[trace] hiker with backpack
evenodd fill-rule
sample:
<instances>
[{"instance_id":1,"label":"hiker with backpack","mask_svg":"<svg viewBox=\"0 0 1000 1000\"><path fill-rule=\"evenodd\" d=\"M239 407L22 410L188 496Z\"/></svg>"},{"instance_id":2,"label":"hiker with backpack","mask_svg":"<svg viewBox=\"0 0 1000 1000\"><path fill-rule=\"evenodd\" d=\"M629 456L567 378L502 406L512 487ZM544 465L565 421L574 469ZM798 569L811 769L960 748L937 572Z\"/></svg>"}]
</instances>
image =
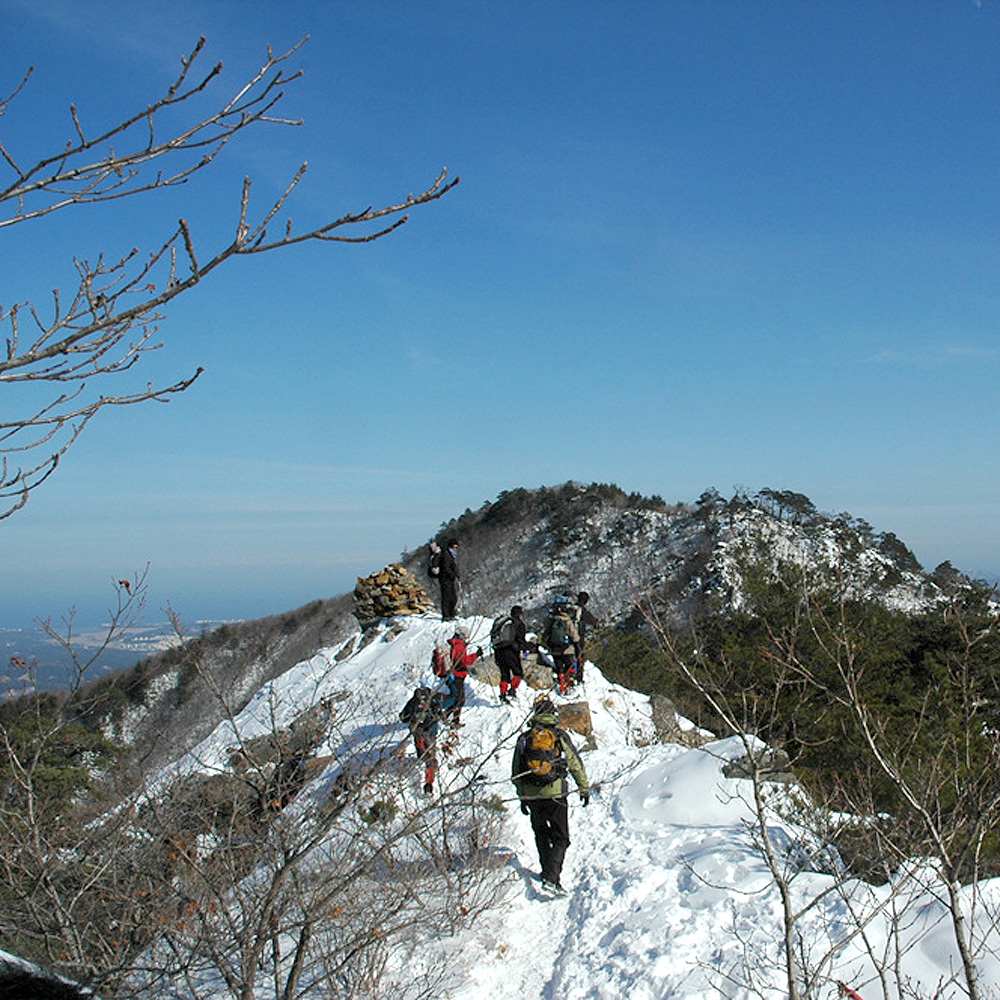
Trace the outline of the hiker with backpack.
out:
<instances>
[{"instance_id":1,"label":"hiker with backpack","mask_svg":"<svg viewBox=\"0 0 1000 1000\"><path fill-rule=\"evenodd\" d=\"M516 787L522 813L529 816L540 861L542 885L551 892L563 892L560 878L565 855L570 842L568 817L568 774L573 776L583 807L589 805L589 784L584 766L568 734L558 726L558 713L551 700L544 693L537 698L527 729L519 737L513 754L511 779Z\"/></svg>"},{"instance_id":2,"label":"hiker with backpack","mask_svg":"<svg viewBox=\"0 0 1000 1000\"><path fill-rule=\"evenodd\" d=\"M457 563L458 541L452 538L446 544L440 555L437 568L441 594L442 620L453 620L457 613L459 573Z\"/></svg>"},{"instance_id":3,"label":"hiker with backpack","mask_svg":"<svg viewBox=\"0 0 1000 1000\"><path fill-rule=\"evenodd\" d=\"M497 666L500 672L499 698L501 702L509 704L517 695L517 690L523 679L522 654L532 649L526 638L526 626L523 619L523 608L519 605L514 605L508 614L499 616L494 622L491 631L491 641Z\"/></svg>"},{"instance_id":4,"label":"hiker with backpack","mask_svg":"<svg viewBox=\"0 0 1000 1000\"><path fill-rule=\"evenodd\" d=\"M474 652L469 652L467 646L468 630L462 625L456 627L454 635L447 640L447 645L440 645L435 648L432 658L432 669L435 675L444 681L445 687L443 694L443 715L453 729L461 726L460 715L465 702L465 683L469 669L483 654L482 647L478 647Z\"/></svg>"},{"instance_id":5,"label":"hiker with backpack","mask_svg":"<svg viewBox=\"0 0 1000 1000\"><path fill-rule=\"evenodd\" d=\"M576 679L578 653L581 649L579 628L580 608L572 595L564 594L556 597L550 609L548 620L543 637L546 648L553 662L552 667L560 693L565 694L568 688Z\"/></svg>"},{"instance_id":6,"label":"hiker with backpack","mask_svg":"<svg viewBox=\"0 0 1000 1000\"><path fill-rule=\"evenodd\" d=\"M428 686L419 686L401 711L399 717L409 728L414 744L418 760L425 764L423 792L428 795L433 794L433 784L438 768L436 745L439 723L444 713L443 695L433 692Z\"/></svg>"}]
</instances>

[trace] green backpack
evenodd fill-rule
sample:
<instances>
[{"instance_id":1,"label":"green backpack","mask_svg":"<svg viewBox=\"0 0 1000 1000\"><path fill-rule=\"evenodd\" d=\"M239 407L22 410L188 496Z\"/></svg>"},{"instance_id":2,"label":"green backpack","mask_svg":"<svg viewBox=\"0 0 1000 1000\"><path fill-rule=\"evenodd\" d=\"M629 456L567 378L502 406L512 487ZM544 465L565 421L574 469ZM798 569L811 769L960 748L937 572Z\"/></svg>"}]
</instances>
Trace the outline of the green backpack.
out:
<instances>
[{"instance_id":1,"label":"green backpack","mask_svg":"<svg viewBox=\"0 0 1000 1000\"><path fill-rule=\"evenodd\" d=\"M566 602L555 604L551 610L545 636L550 652L561 652L579 641L579 632L574 614L575 606Z\"/></svg>"}]
</instances>

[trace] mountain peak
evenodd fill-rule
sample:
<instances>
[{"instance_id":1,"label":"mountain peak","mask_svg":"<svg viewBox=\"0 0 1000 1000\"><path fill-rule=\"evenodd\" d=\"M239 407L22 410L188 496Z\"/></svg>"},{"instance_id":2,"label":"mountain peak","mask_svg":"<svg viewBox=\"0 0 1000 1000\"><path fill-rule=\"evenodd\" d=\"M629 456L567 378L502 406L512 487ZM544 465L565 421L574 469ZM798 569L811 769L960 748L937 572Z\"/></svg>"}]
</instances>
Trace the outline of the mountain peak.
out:
<instances>
[{"instance_id":1,"label":"mountain peak","mask_svg":"<svg viewBox=\"0 0 1000 1000\"><path fill-rule=\"evenodd\" d=\"M803 493L768 488L752 495L740 492L728 500L708 489L693 503L668 504L661 498L627 494L615 485L567 483L560 486L504 491L498 499L445 524L434 541L459 540L463 608L493 615L518 602L531 614L541 615L556 592L587 590L605 622L623 622L632 617L637 596L653 591L667 600L674 615L688 614L712 602L745 608L747 575L775 573L783 564L798 566L817 581L846 580L852 596L870 598L893 608L914 611L929 608L942 599L942 586L922 570L911 551L892 533L878 534L865 522L848 514L823 515ZM433 595L437 585L427 574L427 549L404 554L403 563Z\"/></svg>"}]
</instances>

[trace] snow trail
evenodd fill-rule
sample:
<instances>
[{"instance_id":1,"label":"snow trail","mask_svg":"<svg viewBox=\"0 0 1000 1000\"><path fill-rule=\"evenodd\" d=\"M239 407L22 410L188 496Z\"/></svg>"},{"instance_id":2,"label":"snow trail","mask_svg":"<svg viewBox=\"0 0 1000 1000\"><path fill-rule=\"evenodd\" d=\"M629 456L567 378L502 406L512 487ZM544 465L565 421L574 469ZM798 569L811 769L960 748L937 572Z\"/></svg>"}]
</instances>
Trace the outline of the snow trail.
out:
<instances>
[{"instance_id":1,"label":"snow trail","mask_svg":"<svg viewBox=\"0 0 1000 1000\"><path fill-rule=\"evenodd\" d=\"M506 810L500 846L508 879L501 904L460 935L434 942L453 972L448 1000L624 1000L716 1000L721 995L736 1000L784 995L779 945L783 932L777 892L750 834L749 783L722 775L722 764L744 752L740 739L719 740L697 749L655 742L650 699L608 682L594 664L587 665L584 690L553 699L559 704L585 698L591 710L595 748L574 735L594 791L586 809L575 794L570 797L570 844L564 870L565 898L542 899L530 874L539 868L529 820L520 813L509 775L514 743L530 711L533 693L525 692L513 706L500 704L497 690L469 676L458 744L452 757L443 756L439 784L442 795L465 778L452 768L462 761L481 761L484 787L499 796ZM235 722L245 737L286 724L325 696L349 697L358 716L356 738L406 741L406 728L392 721L416 685L432 681L429 666L433 646L451 634L455 625L426 615L396 620L351 655L337 661L336 650L323 650L262 689ZM923 937L903 956L902 973L928 991L958 963L942 906L915 885L908 886ZM806 950L817 958L850 923L845 905L836 894L801 918ZM833 998L838 978L857 988L865 1000L877 1000L871 964L857 940L844 944L824 971ZM185 760L183 767L223 766L233 730L223 725ZM981 883L973 919L1000 951L991 917L1000 913L1000 880ZM803 903L832 887L833 876L804 870L794 880L796 899ZM854 903L872 910L893 888L848 883ZM985 952L979 956L983 984L993 990L1000 986L1000 960ZM471 635L470 648L488 644L489 618L462 618ZM801 831L775 817L769 827L776 840L792 847L801 840ZM883 919L869 926L869 940L883 948L890 930ZM399 956L398 976L405 982L407 956ZM754 965L756 981L748 982L744 962ZM405 764L416 766L408 745Z\"/></svg>"}]
</instances>

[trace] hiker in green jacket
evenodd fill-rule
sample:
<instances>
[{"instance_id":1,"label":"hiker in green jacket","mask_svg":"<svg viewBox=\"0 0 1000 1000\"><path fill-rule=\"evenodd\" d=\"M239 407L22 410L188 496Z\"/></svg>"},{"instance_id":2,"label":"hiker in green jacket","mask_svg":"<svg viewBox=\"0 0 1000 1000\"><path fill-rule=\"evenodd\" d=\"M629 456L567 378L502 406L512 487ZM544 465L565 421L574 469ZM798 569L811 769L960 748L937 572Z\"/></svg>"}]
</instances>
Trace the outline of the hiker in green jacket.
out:
<instances>
[{"instance_id":1,"label":"hiker in green jacket","mask_svg":"<svg viewBox=\"0 0 1000 1000\"><path fill-rule=\"evenodd\" d=\"M558 712L548 696L540 695L535 704L533 715L517 742L512 761L512 781L515 785L523 814L529 815L540 860L542 885L551 891L562 892L560 877L566 851L570 843L568 817L568 774L573 776L583 807L589 804L589 784L584 766L568 734L558 726Z\"/></svg>"}]
</instances>

